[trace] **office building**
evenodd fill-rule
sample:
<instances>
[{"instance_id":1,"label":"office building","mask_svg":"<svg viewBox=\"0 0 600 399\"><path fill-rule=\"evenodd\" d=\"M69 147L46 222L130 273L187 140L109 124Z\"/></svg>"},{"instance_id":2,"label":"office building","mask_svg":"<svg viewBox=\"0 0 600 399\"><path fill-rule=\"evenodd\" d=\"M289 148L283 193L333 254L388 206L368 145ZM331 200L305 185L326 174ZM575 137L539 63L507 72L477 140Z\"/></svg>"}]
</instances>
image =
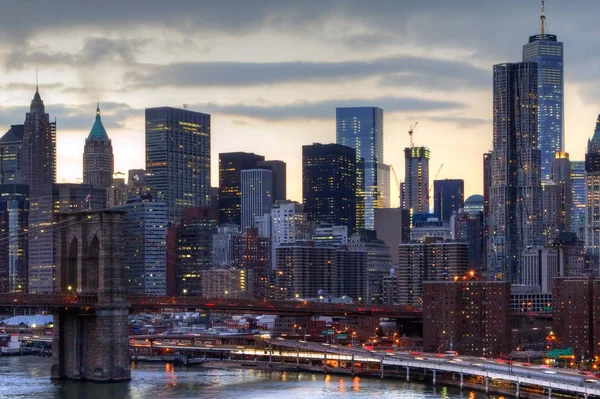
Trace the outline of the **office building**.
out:
<instances>
[{"instance_id":1,"label":"office building","mask_svg":"<svg viewBox=\"0 0 600 399\"><path fill-rule=\"evenodd\" d=\"M256 228L245 228L243 234L233 236L233 266L239 270L245 270L252 273L252 285L254 294L256 298L271 298L273 294L271 288L271 252L270 239L267 237L261 237Z\"/></svg>"},{"instance_id":2,"label":"office building","mask_svg":"<svg viewBox=\"0 0 600 399\"><path fill-rule=\"evenodd\" d=\"M425 220L413 221L413 226L410 231L410 241L423 241L429 238L432 238L444 240L450 240L452 237L452 231L450 226L450 222L444 222L433 217L429 217Z\"/></svg>"},{"instance_id":3,"label":"office building","mask_svg":"<svg viewBox=\"0 0 600 399\"><path fill-rule=\"evenodd\" d=\"M588 140L588 148L585 157L586 181L586 197L585 238L585 242L586 250L597 268L600 263L600 115L599 115L592 140Z\"/></svg>"},{"instance_id":4,"label":"office building","mask_svg":"<svg viewBox=\"0 0 600 399\"><path fill-rule=\"evenodd\" d=\"M352 235L348 244L348 250L352 252L363 252L366 256L366 283L365 292L361 292L361 296L359 301L369 304L379 304L384 303L385 293L384 295L383 281L385 277L389 275L392 268L392 261L390 248L384 241L377 238L375 231L368 230L364 230L358 233Z\"/></svg>"},{"instance_id":5,"label":"office building","mask_svg":"<svg viewBox=\"0 0 600 399\"><path fill-rule=\"evenodd\" d=\"M219 193L218 197L220 214L219 219L219 224L230 223L241 225L241 202L242 190L241 171L247 169L253 169L257 167L257 162L265 160L264 156L251 153L237 152L231 153L223 153L219 154Z\"/></svg>"},{"instance_id":6,"label":"office building","mask_svg":"<svg viewBox=\"0 0 600 399\"><path fill-rule=\"evenodd\" d=\"M282 161L278 160L268 160L264 161L258 161L256 165L257 168L268 169L273 172L273 202L287 199L287 181L286 176L287 170L286 163Z\"/></svg>"},{"instance_id":7,"label":"office building","mask_svg":"<svg viewBox=\"0 0 600 399\"><path fill-rule=\"evenodd\" d=\"M481 276L485 274L484 234L483 227L483 212L474 212L471 207L471 213L467 213L464 209L459 210L458 213L454 213L450 220L451 234L452 240L467 242L469 246L469 260L470 268L476 271L477 274Z\"/></svg>"},{"instance_id":8,"label":"office building","mask_svg":"<svg viewBox=\"0 0 600 399\"><path fill-rule=\"evenodd\" d=\"M123 262L126 270L127 293L134 295L166 295L166 253L167 207L165 203L138 199L117 207L113 209L127 211L123 228L125 241Z\"/></svg>"},{"instance_id":9,"label":"office building","mask_svg":"<svg viewBox=\"0 0 600 399\"><path fill-rule=\"evenodd\" d=\"M303 196L304 210L309 221L313 221L318 224L346 225L350 233L356 229L356 197L357 193L356 180L357 172L356 149L338 144L315 144L303 146Z\"/></svg>"},{"instance_id":10,"label":"office building","mask_svg":"<svg viewBox=\"0 0 600 399\"><path fill-rule=\"evenodd\" d=\"M53 201L52 197L53 185L56 180L56 122L51 122L49 114L45 112L45 107L37 88L29 110L26 114L23 131L23 152L21 162L21 183L30 186L29 195L30 201L28 249L29 275L29 293L49 293L53 292L54 266L54 246L52 230L53 219Z\"/></svg>"},{"instance_id":11,"label":"office building","mask_svg":"<svg viewBox=\"0 0 600 399\"><path fill-rule=\"evenodd\" d=\"M403 243L398 246L399 261L397 270L398 294L398 303L402 305L423 306L423 281L453 281L456 276L463 276L469 272L469 246L467 242L445 241L431 238L421 242L415 242Z\"/></svg>"},{"instance_id":12,"label":"office building","mask_svg":"<svg viewBox=\"0 0 600 399\"><path fill-rule=\"evenodd\" d=\"M212 248L211 263L215 266L221 267L226 266L233 266L233 249L234 237L241 235L239 225L228 223L220 224L216 233L212 238Z\"/></svg>"},{"instance_id":13,"label":"office building","mask_svg":"<svg viewBox=\"0 0 600 399\"><path fill-rule=\"evenodd\" d=\"M145 112L146 122L146 183L150 189L155 200L166 204L167 224L178 224L181 220L183 208L205 207L210 205L210 179L211 119L210 115L183 109L178 109L169 107L147 108Z\"/></svg>"},{"instance_id":14,"label":"office building","mask_svg":"<svg viewBox=\"0 0 600 399\"><path fill-rule=\"evenodd\" d=\"M550 180L544 182L542 185L543 219L543 226L544 244L549 244L553 242L557 234L559 234L563 219L562 211L563 199L561 196L561 186Z\"/></svg>"},{"instance_id":15,"label":"office building","mask_svg":"<svg viewBox=\"0 0 600 399\"><path fill-rule=\"evenodd\" d=\"M301 241L294 243L281 244L276 250L275 297L279 299L310 298L322 297L327 298L334 298L344 296L350 297L354 302L363 302L366 292L366 252L350 252L347 248L334 246L316 246L313 241Z\"/></svg>"},{"instance_id":16,"label":"office building","mask_svg":"<svg viewBox=\"0 0 600 399\"><path fill-rule=\"evenodd\" d=\"M336 109L336 143L356 149L357 173L356 229L374 230L374 208L389 208L389 166L384 164L383 137L383 109L375 107L345 107Z\"/></svg>"},{"instance_id":17,"label":"office building","mask_svg":"<svg viewBox=\"0 0 600 399\"><path fill-rule=\"evenodd\" d=\"M29 187L21 184L0 184L0 292L15 292L22 293L28 290L28 241L27 237L29 209Z\"/></svg>"},{"instance_id":18,"label":"office building","mask_svg":"<svg viewBox=\"0 0 600 399\"><path fill-rule=\"evenodd\" d=\"M255 217L269 213L273 203L273 171L266 169L247 169L241 171L241 227L243 232L245 228L254 227Z\"/></svg>"},{"instance_id":19,"label":"office building","mask_svg":"<svg viewBox=\"0 0 600 399\"><path fill-rule=\"evenodd\" d=\"M523 250L522 254L521 269L522 283L523 285L540 287L542 293L550 293L552 288L551 282L553 278L565 276L565 268L563 255L561 250L557 248L538 247L536 248L530 248Z\"/></svg>"},{"instance_id":20,"label":"office building","mask_svg":"<svg viewBox=\"0 0 600 399\"><path fill-rule=\"evenodd\" d=\"M541 154L541 177L542 181L550 180L552 176L551 170L552 162L556 153L564 150L564 114L563 43L558 41L556 35L545 33L545 16L542 9L542 19L541 33L529 37L529 42L523 46L523 62L531 62L535 63L538 78L536 94L538 107L537 120L538 143Z\"/></svg>"},{"instance_id":21,"label":"office building","mask_svg":"<svg viewBox=\"0 0 600 399\"><path fill-rule=\"evenodd\" d=\"M542 194L540 167L540 152L538 148L537 111L537 65L531 62L498 64L494 66L493 93L494 107L493 134L493 149L490 162L491 178L489 189L489 217L485 219L488 230L487 258L488 279L506 280L515 283L520 282L519 269L521 253L524 248L543 245Z\"/></svg>"},{"instance_id":22,"label":"office building","mask_svg":"<svg viewBox=\"0 0 600 399\"><path fill-rule=\"evenodd\" d=\"M270 210L270 227L271 253L271 269L275 270L275 252L277 247L282 244L311 239L314 229L314 223L307 220L307 215L304 211L304 205L294 201L284 200L286 201L277 201Z\"/></svg>"},{"instance_id":23,"label":"office building","mask_svg":"<svg viewBox=\"0 0 600 399\"><path fill-rule=\"evenodd\" d=\"M576 278L557 278L552 281L553 313L552 329L557 339L560 348L572 348L575 359L582 360L600 356L600 280L587 277L580 277Z\"/></svg>"},{"instance_id":24,"label":"office building","mask_svg":"<svg viewBox=\"0 0 600 399\"><path fill-rule=\"evenodd\" d=\"M571 175L571 163L569 159L569 154L565 152L557 152L553 161L552 162L552 181L556 183L559 187L559 196L561 200L559 206L558 230L562 232L573 232L573 191Z\"/></svg>"},{"instance_id":25,"label":"office building","mask_svg":"<svg viewBox=\"0 0 600 399\"><path fill-rule=\"evenodd\" d=\"M317 226L313 235L312 234L312 239L316 246L339 246L348 245L349 239L347 226L335 226L328 224L322 224Z\"/></svg>"},{"instance_id":26,"label":"office building","mask_svg":"<svg viewBox=\"0 0 600 399\"><path fill-rule=\"evenodd\" d=\"M448 222L454 212L456 212L464 206L464 180L460 179L447 179L443 180L434 180L434 216L440 220Z\"/></svg>"},{"instance_id":27,"label":"office building","mask_svg":"<svg viewBox=\"0 0 600 399\"><path fill-rule=\"evenodd\" d=\"M562 264L564 264L564 271L560 276L569 277L579 277L591 274L591 264L586 257L585 242L578 238L577 234L568 232L561 232L556 238L552 246L552 247L561 251L562 257Z\"/></svg>"},{"instance_id":28,"label":"office building","mask_svg":"<svg viewBox=\"0 0 600 399\"><path fill-rule=\"evenodd\" d=\"M110 209L112 207L125 204L129 196L129 190L128 186L125 181L125 174L122 172L117 172L113 174L111 186L106 189L106 208Z\"/></svg>"},{"instance_id":29,"label":"office building","mask_svg":"<svg viewBox=\"0 0 600 399\"><path fill-rule=\"evenodd\" d=\"M113 154L112 143L107 134L101 120L99 104L98 103L96 113L96 120L85 142L83 158L83 182L90 185L94 188L99 188L106 189L111 187L114 169L114 158Z\"/></svg>"},{"instance_id":30,"label":"office building","mask_svg":"<svg viewBox=\"0 0 600 399\"><path fill-rule=\"evenodd\" d=\"M423 347L424 351L434 353L442 353L453 350L463 355L490 357L496 357L509 354L511 350L511 323L510 315L511 297L510 286L509 282L477 281L469 277L443 282L434 281L423 283Z\"/></svg>"},{"instance_id":31,"label":"office building","mask_svg":"<svg viewBox=\"0 0 600 399\"><path fill-rule=\"evenodd\" d=\"M402 208L410 210L411 214L422 213L429 213L429 160L431 156L429 148L423 147L404 148L405 158L405 178L403 191Z\"/></svg>"},{"instance_id":32,"label":"office building","mask_svg":"<svg viewBox=\"0 0 600 399\"><path fill-rule=\"evenodd\" d=\"M23 150L23 141L24 125L11 125L11 127L0 139L0 184L19 184L21 181L21 173Z\"/></svg>"},{"instance_id":33,"label":"office building","mask_svg":"<svg viewBox=\"0 0 600 399\"><path fill-rule=\"evenodd\" d=\"M216 268L209 270L204 270L200 271L200 276L202 296L206 298L243 298L250 299L255 296L253 284L254 280L252 271L250 270L231 268Z\"/></svg>"},{"instance_id":34,"label":"office building","mask_svg":"<svg viewBox=\"0 0 600 399\"><path fill-rule=\"evenodd\" d=\"M176 275L175 274L176 288L176 295L202 295L202 289L201 272L207 270L211 267L212 245L212 240L217 231L218 215L218 209L209 207L202 207L198 208L187 208L182 210L182 223L175 227Z\"/></svg>"},{"instance_id":35,"label":"office building","mask_svg":"<svg viewBox=\"0 0 600 399\"><path fill-rule=\"evenodd\" d=\"M390 248L392 262L393 266L398 264L398 255L397 248L399 244L410 241L410 214L409 210L400 208L389 208L385 209L381 208L375 210L375 227L377 238L381 240Z\"/></svg>"},{"instance_id":36,"label":"office building","mask_svg":"<svg viewBox=\"0 0 600 399\"><path fill-rule=\"evenodd\" d=\"M101 188L94 188L88 184L60 183L53 185L52 197L54 213L63 212L74 212L88 210L100 210L106 208L106 190Z\"/></svg>"},{"instance_id":37,"label":"office building","mask_svg":"<svg viewBox=\"0 0 600 399\"><path fill-rule=\"evenodd\" d=\"M572 211L573 226L572 231L578 234L579 238L583 240L585 239L585 210L587 202L586 191L586 185L587 187L585 172L585 161L571 161L571 173L572 191L573 213ZM578 233L581 230L583 234Z\"/></svg>"}]
</instances>

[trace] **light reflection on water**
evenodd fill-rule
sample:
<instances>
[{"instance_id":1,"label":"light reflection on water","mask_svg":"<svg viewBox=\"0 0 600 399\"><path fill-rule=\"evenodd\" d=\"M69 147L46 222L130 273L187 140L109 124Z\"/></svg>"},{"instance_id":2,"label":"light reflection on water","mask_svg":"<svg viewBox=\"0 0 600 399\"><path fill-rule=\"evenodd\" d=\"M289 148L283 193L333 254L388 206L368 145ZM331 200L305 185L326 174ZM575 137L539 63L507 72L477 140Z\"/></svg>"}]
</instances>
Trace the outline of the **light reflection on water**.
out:
<instances>
[{"instance_id":1,"label":"light reflection on water","mask_svg":"<svg viewBox=\"0 0 600 399\"><path fill-rule=\"evenodd\" d=\"M192 398L234 398L253 399L278 398L318 399L368 397L393 397L407 399L483 399L486 395L467 391L461 392L455 388L439 386L435 387L416 383L408 383L398 380L383 380L368 378L288 372L268 372L252 370L228 370L208 369L197 367L184 368L166 364L149 364L139 363L132 367L132 381L127 383L101 384L89 382L59 381L50 381L50 359L37 357L2 357L0 361L0 398L13 399L29 398L42 399L65 399L82 398L89 399L122 398L126 399L165 398L183 399Z\"/></svg>"}]
</instances>

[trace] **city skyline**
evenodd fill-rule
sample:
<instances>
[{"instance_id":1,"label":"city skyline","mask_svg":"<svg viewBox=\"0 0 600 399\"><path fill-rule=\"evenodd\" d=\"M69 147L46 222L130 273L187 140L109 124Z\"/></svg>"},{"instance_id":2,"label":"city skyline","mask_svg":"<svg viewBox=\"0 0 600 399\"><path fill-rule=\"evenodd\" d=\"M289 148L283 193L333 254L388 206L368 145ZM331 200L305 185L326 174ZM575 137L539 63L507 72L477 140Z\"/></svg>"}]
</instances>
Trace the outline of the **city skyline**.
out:
<instances>
[{"instance_id":1,"label":"city skyline","mask_svg":"<svg viewBox=\"0 0 600 399\"><path fill-rule=\"evenodd\" d=\"M105 3L80 9L59 5L40 8L40 13L69 16L70 32L87 31L68 40L60 24L20 25L17 30L7 17L20 6L16 4L1 17L8 40L0 48L0 76L5 82L0 100L0 123L7 129L20 122L34 89L35 64L40 68L40 91L50 114L58 118L58 182L81 179L81 148L99 95L105 123L115 147L115 171L144 167L144 108L163 105L180 107L189 102L188 109L213 115L212 186L218 185L218 153L241 150L263 154L269 159L280 159L288 163L289 199L301 201L301 149L303 144L335 142L335 108L346 106L377 106L386 112L384 157L403 176L402 148L408 146L408 126L419 120L414 145L431 147L431 169L445 163L439 178L465 178L465 196L482 192L482 168L464 168L465 164L480 163L480 154L488 150L491 140L491 65L520 58L521 45L540 30L539 2L463 2L464 8L445 4L410 6L383 1L375 8L351 2L325 4L275 5L265 2L249 11L244 5L238 14L225 5L202 5L203 16L219 16L222 24L207 23L193 31L169 27L161 19L179 18L182 8L164 9L159 3L151 4L129 23L138 29L125 28L125 22L104 8L119 9L125 5ZM554 3L546 4L547 32L558 36L565 45L565 149L575 161L583 158L586 141L591 136L597 113L597 100L591 88L596 64L592 54L595 25L589 22L593 2L579 2L576 8ZM355 11L362 14L361 23L350 30L338 30ZM396 189L392 186L392 206L398 204ZM315 38L306 38L303 30L311 28ZM170 43L159 37L168 30ZM464 151L460 161L453 156L459 151ZM164 55L168 53L171 64L164 64ZM242 12L250 12L240 25ZM501 30L503 35L484 35ZM262 48L267 38L271 47ZM511 30L501 28L510 22Z\"/></svg>"}]
</instances>

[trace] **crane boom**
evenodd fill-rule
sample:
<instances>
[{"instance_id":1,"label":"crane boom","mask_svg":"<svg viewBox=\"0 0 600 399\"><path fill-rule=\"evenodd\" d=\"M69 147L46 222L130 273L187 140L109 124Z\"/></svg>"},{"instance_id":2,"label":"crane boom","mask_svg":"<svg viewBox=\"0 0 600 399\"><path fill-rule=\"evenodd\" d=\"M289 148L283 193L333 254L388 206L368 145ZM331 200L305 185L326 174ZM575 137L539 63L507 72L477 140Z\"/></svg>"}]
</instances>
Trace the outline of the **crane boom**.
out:
<instances>
[{"instance_id":1,"label":"crane boom","mask_svg":"<svg viewBox=\"0 0 600 399\"><path fill-rule=\"evenodd\" d=\"M418 122L415 122L415 124L410 126L408 131L410 139L410 148L414 148L413 135L414 131L416 128L418 124Z\"/></svg>"}]
</instances>

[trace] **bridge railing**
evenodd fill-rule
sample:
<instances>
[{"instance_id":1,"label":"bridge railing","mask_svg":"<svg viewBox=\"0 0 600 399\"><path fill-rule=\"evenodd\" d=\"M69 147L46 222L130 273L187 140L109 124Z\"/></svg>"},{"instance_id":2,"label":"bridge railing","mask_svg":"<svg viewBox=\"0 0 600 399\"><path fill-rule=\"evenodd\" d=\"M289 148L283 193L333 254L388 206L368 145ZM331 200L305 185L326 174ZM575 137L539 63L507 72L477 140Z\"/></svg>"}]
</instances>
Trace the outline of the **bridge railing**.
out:
<instances>
[{"instance_id":1,"label":"bridge railing","mask_svg":"<svg viewBox=\"0 0 600 399\"><path fill-rule=\"evenodd\" d=\"M84 294L80 295L76 294L30 294L4 293L0 295L0 306L8 306L12 307L16 306L41 307L88 307L86 306L93 307L97 302L97 296L94 294Z\"/></svg>"}]
</instances>

